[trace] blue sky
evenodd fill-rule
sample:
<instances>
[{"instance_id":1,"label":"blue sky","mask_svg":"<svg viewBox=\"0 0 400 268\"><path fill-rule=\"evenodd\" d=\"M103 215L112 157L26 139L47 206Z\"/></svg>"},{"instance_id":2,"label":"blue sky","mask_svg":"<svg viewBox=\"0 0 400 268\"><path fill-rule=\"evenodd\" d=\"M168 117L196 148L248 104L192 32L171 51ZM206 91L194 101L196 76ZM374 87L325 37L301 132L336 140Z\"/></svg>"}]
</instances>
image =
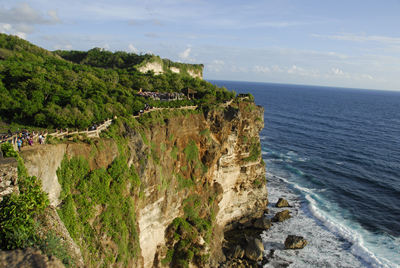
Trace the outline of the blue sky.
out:
<instances>
[{"instance_id":1,"label":"blue sky","mask_svg":"<svg viewBox=\"0 0 400 268\"><path fill-rule=\"evenodd\" d=\"M176 61L191 63L203 63L205 67L203 75L205 79L249 81L393 90L400 90L400 0L373 1L369 0L326 1L308 0L218 1L184 0L147 1L123 0L105 1L79 0L28 0L23 2L2 0L0 4L0 32L17 35L48 50L88 50L94 47L100 47L112 51L120 51L150 53Z\"/></svg>"}]
</instances>

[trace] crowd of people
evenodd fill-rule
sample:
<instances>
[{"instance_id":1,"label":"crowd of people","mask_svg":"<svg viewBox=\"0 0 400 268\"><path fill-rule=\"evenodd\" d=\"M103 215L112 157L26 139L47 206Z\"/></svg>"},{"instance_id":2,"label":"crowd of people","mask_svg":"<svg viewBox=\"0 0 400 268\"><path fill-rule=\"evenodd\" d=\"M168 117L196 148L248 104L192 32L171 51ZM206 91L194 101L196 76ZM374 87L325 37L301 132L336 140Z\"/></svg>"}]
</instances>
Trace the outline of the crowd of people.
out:
<instances>
[{"instance_id":1,"label":"crowd of people","mask_svg":"<svg viewBox=\"0 0 400 268\"><path fill-rule=\"evenodd\" d=\"M152 98L155 100L175 100L180 99L185 95L182 93L176 93L158 92L142 92L140 91L136 94L139 96L147 98Z\"/></svg>"},{"instance_id":2,"label":"crowd of people","mask_svg":"<svg viewBox=\"0 0 400 268\"><path fill-rule=\"evenodd\" d=\"M10 131L6 134L1 135L1 143L6 142L11 137L15 135L17 135L17 144L19 152L20 152L22 147L29 146L34 146L34 136L36 135L35 131L28 132L30 131L27 130L17 131L13 133L9 130ZM45 144L45 136L41 133L39 133L38 136L37 143L41 145Z\"/></svg>"}]
</instances>

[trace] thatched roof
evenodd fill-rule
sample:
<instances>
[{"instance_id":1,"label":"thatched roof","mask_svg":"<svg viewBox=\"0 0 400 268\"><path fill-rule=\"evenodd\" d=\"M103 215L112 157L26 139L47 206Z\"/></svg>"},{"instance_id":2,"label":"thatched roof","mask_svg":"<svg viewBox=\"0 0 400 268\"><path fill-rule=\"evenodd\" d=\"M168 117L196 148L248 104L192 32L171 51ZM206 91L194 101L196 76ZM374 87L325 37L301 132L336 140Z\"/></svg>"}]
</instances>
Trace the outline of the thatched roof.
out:
<instances>
[{"instance_id":1,"label":"thatched roof","mask_svg":"<svg viewBox=\"0 0 400 268\"><path fill-rule=\"evenodd\" d=\"M180 91L185 94L194 94L198 92L194 90L193 90L188 87L185 88Z\"/></svg>"}]
</instances>

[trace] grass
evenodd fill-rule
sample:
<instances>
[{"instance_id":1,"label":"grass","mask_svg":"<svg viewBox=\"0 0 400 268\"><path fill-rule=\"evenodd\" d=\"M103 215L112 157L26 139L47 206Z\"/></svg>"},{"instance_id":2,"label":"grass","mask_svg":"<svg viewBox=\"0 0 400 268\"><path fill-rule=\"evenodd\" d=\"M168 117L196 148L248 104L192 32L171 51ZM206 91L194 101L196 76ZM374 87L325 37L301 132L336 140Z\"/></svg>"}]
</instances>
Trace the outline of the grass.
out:
<instances>
[{"instance_id":1,"label":"grass","mask_svg":"<svg viewBox=\"0 0 400 268\"><path fill-rule=\"evenodd\" d=\"M250 153L248 157L244 158L243 157L243 161L248 162L256 161L259 157L261 154L261 145L257 138L255 137L254 136L251 140L250 151Z\"/></svg>"},{"instance_id":2,"label":"grass","mask_svg":"<svg viewBox=\"0 0 400 268\"><path fill-rule=\"evenodd\" d=\"M178 148L175 146L174 146L170 153L172 159L177 160L177 156Z\"/></svg>"},{"instance_id":3,"label":"grass","mask_svg":"<svg viewBox=\"0 0 400 268\"><path fill-rule=\"evenodd\" d=\"M186 160L189 162L194 162L198 160L199 149L197 146L195 141L194 140L190 140L188 144L184 150L184 152L186 156Z\"/></svg>"},{"instance_id":4,"label":"grass","mask_svg":"<svg viewBox=\"0 0 400 268\"><path fill-rule=\"evenodd\" d=\"M124 266L131 260L139 257L140 251L139 239L135 216L135 205L134 200L127 188L128 183L137 188L142 186L133 165L128 169L126 156L118 156L107 170L103 168L91 171L88 167L88 161L82 157L74 157L69 160L65 156L57 173L62 189L62 207L58 212L65 225L74 241L83 249L83 255L86 262L96 266L102 263L102 257L110 264L114 263L114 258L111 251L104 247L99 242L104 234L118 246L117 264ZM103 210L99 216L94 217L94 207L100 204ZM87 223L91 220L97 223L92 226Z\"/></svg>"}]
</instances>

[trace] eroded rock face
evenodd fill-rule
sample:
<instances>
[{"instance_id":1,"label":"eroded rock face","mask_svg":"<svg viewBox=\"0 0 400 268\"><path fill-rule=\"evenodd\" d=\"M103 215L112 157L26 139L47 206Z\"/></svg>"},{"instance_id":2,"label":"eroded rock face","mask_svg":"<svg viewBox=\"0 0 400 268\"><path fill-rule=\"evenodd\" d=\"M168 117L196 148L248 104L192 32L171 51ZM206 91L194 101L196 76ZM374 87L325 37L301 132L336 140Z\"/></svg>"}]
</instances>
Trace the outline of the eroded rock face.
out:
<instances>
[{"instance_id":1,"label":"eroded rock face","mask_svg":"<svg viewBox=\"0 0 400 268\"><path fill-rule=\"evenodd\" d=\"M309 242L305 240L304 237L300 236L292 235L288 235L284 243L286 247L286 248L291 249L301 249L305 247L308 243Z\"/></svg>"},{"instance_id":2,"label":"eroded rock face","mask_svg":"<svg viewBox=\"0 0 400 268\"><path fill-rule=\"evenodd\" d=\"M146 135L150 146L141 143L141 136L133 131L130 135L130 144L134 143L131 148L137 148L143 146L141 150L132 150L131 159L143 182L146 186L146 198L142 208L137 212L140 231L140 240L145 267L154 267L154 257L157 253L157 247L164 245L167 241L164 235L166 229L173 219L184 215L182 204L183 200L192 193L196 193L203 197L203 189L197 188L192 190L176 191L177 186L175 180L171 180L171 185L161 193L157 190L157 186L160 182L160 170L150 161L145 163L145 168L141 165L137 165L144 157L141 153L153 144L165 144L166 152L162 158L162 170L163 174L181 173L187 178L194 177L199 178L202 184L210 184L210 191L216 192L217 210L213 238L209 245L211 250L211 258L218 261L223 257L221 244L223 237L223 226L256 212L262 213L268 203L265 183L258 185L254 183L257 180L265 182L265 167L260 157L253 161L242 161L250 155L251 140L259 141L259 133L263 127L263 121L255 118L263 118L263 108L253 106L255 110L245 109L247 103L240 103L241 107L228 107L224 110L215 110L186 117L172 118L167 121L165 127L150 130ZM210 168L204 175L197 169L189 170L185 157L184 150L188 143L193 140L199 149L199 157L204 165ZM168 156L170 151L175 145L178 149L176 161ZM243 142L243 136L247 136L247 142ZM188 168L182 173L182 167Z\"/></svg>"},{"instance_id":3,"label":"eroded rock face","mask_svg":"<svg viewBox=\"0 0 400 268\"><path fill-rule=\"evenodd\" d=\"M196 242L205 250L209 250L212 262L217 263L224 258L222 251L223 228L226 225L247 217L252 219L261 217L268 203L268 197L265 182L265 167L261 160L261 155L253 152L259 140L259 133L264 126L263 119L264 109L248 102L241 102L232 106L223 107L201 113L175 116L165 119L163 124L151 125L141 133L131 128L128 124L120 125L125 131L124 137L130 141L126 144L129 148L128 166L133 165L141 181L141 198L137 198L135 212L138 226L141 251L141 258L134 261L134 267L162 267L161 261L165 258L167 251L166 246L171 246L173 234L168 235L168 228L176 217L184 217L183 201L191 195L198 195L205 206L198 212L200 217L207 216L212 208L214 215L212 239L206 244L202 236L196 238ZM89 160L91 170L101 168L107 168L118 154L118 150L114 140L101 139L94 143L96 148L87 144L63 144L42 146L37 152L23 155L30 175L35 175L42 180L44 190L49 193L53 204L58 205L58 198L61 189L57 181L56 171L65 155L69 158L76 156L82 156ZM189 160L185 151L189 143L194 144L198 150L197 161ZM192 180L193 185L189 187L182 187L182 179ZM99 240L106 243L107 235Z\"/></svg>"},{"instance_id":4,"label":"eroded rock face","mask_svg":"<svg viewBox=\"0 0 400 268\"><path fill-rule=\"evenodd\" d=\"M118 154L118 150L115 142L108 140L104 140L100 142L96 140L95 145L95 150L89 144L81 143L64 143L53 145L38 145L35 150L25 151L21 152L21 156L24 160L25 167L27 168L30 176L35 176L41 180L43 190L49 194L50 205L57 207L60 203L59 197L60 195L61 189L56 172L60 165L62 160L66 155L69 159L75 156L82 156L89 160L90 168L92 169L97 169L102 167L107 168L112 162ZM93 157L89 157L92 153Z\"/></svg>"},{"instance_id":5,"label":"eroded rock face","mask_svg":"<svg viewBox=\"0 0 400 268\"><path fill-rule=\"evenodd\" d=\"M163 68L161 64L157 62L147 62L146 65L143 66L138 69L139 71L143 73L147 73L149 71L153 71L155 75L163 74L164 72ZM189 70L191 69L187 70L187 71L190 76L194 78L198 77L201 79L203 79L202 72L199 70ZM180 69L176 67L170 67L170 70L174 73L180 73Z\"/></svg>"},{"instance_id":6,"label":"eroded rock face","mask_svg":"<svg viewBox=\"0 0 400 268\"><path fill-rule=\"evenodd\" d=\"M35 249L31 248L26 248L28 249L20 250L4 251L0 251L0 267L17 268L63 268L65 267L60 260L53 256L49 256L42 254L40 250Z\"/></svg>"},{"instance_id":7,"label":"eroded rock face","mask_svg":"<svg viewBox=\"0 0 400 268\"><path fill-rule=\"evenodd\" d=\"M14 158L0 158L0 201L3 200L3 196L8 195L14 192L18 193L18 188L17 184L18 178L18 173L17 169L18 163L16 159Z\"/></svg>"}]
</instances>

